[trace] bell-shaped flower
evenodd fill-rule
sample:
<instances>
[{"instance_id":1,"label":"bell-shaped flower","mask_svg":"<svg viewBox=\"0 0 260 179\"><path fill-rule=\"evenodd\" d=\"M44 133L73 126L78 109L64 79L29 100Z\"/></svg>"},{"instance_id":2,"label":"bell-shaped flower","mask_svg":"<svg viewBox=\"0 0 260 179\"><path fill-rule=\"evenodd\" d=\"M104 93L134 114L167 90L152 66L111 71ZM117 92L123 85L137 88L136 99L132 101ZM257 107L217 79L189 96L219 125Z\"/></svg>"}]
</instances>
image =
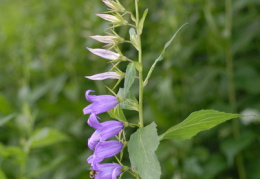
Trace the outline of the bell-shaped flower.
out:
<instances>
[{"instance_id":1,"label":"bell-shaped flower","mask_svg":"<svg viewBox=\"0 0 260 179\"><path fill-rule=\"evenodd\" d=\"M97 48L95 49L89 48L87 47L88 50L92 53L105 59L112 60L118 60L120 58L120 54L116 53L115 52L104 49Z\"/></svg>"},{"instance_id":2,"label":"bell-shaped flower","mask_svg":"<svg viewBox=\"0 0 260 179\"><path fill-rule=\"evenodd\" d=\"M129 23L125 20L124 19L120 14L119 16L119 14L115 16L114 15L104 14L95 14L98 16L104 19L105 20L112 22L113 24L120 25L126 25Z\"/></svg>"},{"instance_id":3,"label":"bell-shaped flower","mask_svg":"<svg viewBox=\"0 0 260 179\"><path fill-rule=\"evenodd\" d=\"M124 171L120 171L122 167L121 165L114 163L101 163L103 164L99 164L92 166L92 169L96 171L95 178L96 179L117 179L117 175L118 176Z\"/></svg>"},{"instance_id":4,"label":"bell-shaped flower","mask_svg":"<svg viewBox=\"0 0 260 179\"><path fill-rule=\"evenodd\" d=\"M116 97L111 95L91 95L88 93L93 92L95 91L91 90L87 90L85 95L87 100L90 102L91 102L91 104L84 108L83 111L84 114L89 114L93 113L97 115L98 114L106 112L114 108L118 103L118 101Z\"/></svg>"},{"instance_id":5,"label":"bell-shaped flower","mask_svg":"<svg viewBox=\"0 0 260 179\"><path fill-rule=\"evenodd\" d=\"M98 163L102 161L106 158L108 158L116 155L121 151L123 147L123 143L118 141L112 140L110 141L106 141L100 142L96 145L94 150L94 154L90 156L87 160L92 166L97 164Z\"/></svg>"},{"instance_id":6,"label":"bell-shaped flower","mask_svg":"<svg viewBox=\"0 0 260 179\"><path fill-rule=\"evenodd\" d=\"M91 80L98 80L113 79L120 79L121 77L121 75L116 72L103 72L105 73L101 73L90 76L84 76L87 78Z\"/></svg>"},{"instance_id":7,"label":"bell-shaped flower","mask_svg":"<svg viewBox=\"0 0 260 179\"><path fill-rule=\"evenodd\" d=\"M92 150L94 150L99 141L105 141L105 140L115 136L116 135L124 128L124 126L123 122L119 121L108 121L100 123L99 124L98 118L95 114L91 114L88 120L88 122L89 126L90 126L96 129L96 130L88 140L88 147Z\"/></svg>"},{"instance_id":8,"label":"bell-shaped flower","mask_svg":"<svg viewBox=\"0 0 260 179\"><path fill-rule=\"evenodd\" d=\"M88 140L88 147L92 150L94 150L100 139L100 131L95 131L92 135Z\"/></svg>"},{"instance_id":9,"label":"bell-shaped flower","mask_svg":"<svg viewBox=\"0 0 260 179\"><path fill-rule=\"evenodd\" d=\"M115 44L124 42L124 39L120 37L114 36L110 35L112 36L104 36L96 35L94 36L90 36L91 38L98 41L102 43Z\"/></svg>"}]
</instances>

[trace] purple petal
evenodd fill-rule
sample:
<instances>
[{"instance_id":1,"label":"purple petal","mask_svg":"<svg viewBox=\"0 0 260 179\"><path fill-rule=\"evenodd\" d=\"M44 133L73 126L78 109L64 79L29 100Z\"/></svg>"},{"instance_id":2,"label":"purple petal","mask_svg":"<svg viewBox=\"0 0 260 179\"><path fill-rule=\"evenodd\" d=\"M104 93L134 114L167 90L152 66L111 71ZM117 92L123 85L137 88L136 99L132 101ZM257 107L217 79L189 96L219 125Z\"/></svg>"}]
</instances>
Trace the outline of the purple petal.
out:
<instances>
[{"instance_id":1,"label":"purple petal","mask_svg":"<svg viewBox=\"0 0 260 179\"><path fill-rule=\"evenodd\" d=\"M92 150L94 150L96 146L97 145L99 140L100 140L100 131L96 130L88 140L88 147Z\"/></svg>"},{"instance_id":2,"label":"purple petal","mask_svg":"<svg viewBox=\"0 0 260 179\"><path fill-rule=\"evenodd\" d=\"M98 143L95 148L94 154L93 154L95 159L97 159L92 163L97 162L101 162L103 159L108 158L114 156L119 153L122 149L123 145L121 142L112 140L113 141L106 141Z\"/></svg>"},{"instance_id":3,"label":"purple petal","mask_svg":"<svg viewBox=\"0 0 260 179\"><path fill-rule=\"evenodd\" d=\"M90 164L94 163L93 162L93 155L92 155L88 157L87 162Z\"/></svg>"},{"instance_id":4,"label":"purple petal","mask_svg":"<svg viewBox=\"0 0 260 179\"><path fill-rule=\"evenodd\" d=\"M88 125L95 129L101 129L102 127L101 123L99 123L98 118L94 113L90 113L92 114L90 115L88 121Z\"/></svg>"},{"instance_id":5,"label":"purple petal","mask_svg":"<svg viewBox=\"0 0 260 179\"><path fill-rule=\"evenodd\" d=\"M106 112L114 108L118 103L117 98L115 96L109 95L89 95L90 92L94 92L92 90L88 90L87 92L86 90L86 99L91 102L93 103L89 105L83 109L83 113L86 114L95 113L93 114L98 114Z\"/></svg>"},{"instance_id":6,"label":"purple petal","mask_svg":"<svg viewBox=\"0 0 260 179\"><path fill-rule=\"evenodd\" d=\"M104 163L102 164L98 164L92 168L94 169L93 170L97 171L97 174L95 175L95 179L116 179L116 177L120 175L123 172L119 170L123 167L121 165L114 163Z\"/></svg>"},{"instance_id":7,"label":"purple petal","mask_svg":"<svg viewBox=\"0 0 260 179\"><path fill-rule=\"evenodd\" d=\"M124 127L123 122L117 121L107 121L102 123L101 122L102 128L102 129L100 133L100 141L104 141L109 138L113 137L119 133Z\"/></svg>"}]
</instances>

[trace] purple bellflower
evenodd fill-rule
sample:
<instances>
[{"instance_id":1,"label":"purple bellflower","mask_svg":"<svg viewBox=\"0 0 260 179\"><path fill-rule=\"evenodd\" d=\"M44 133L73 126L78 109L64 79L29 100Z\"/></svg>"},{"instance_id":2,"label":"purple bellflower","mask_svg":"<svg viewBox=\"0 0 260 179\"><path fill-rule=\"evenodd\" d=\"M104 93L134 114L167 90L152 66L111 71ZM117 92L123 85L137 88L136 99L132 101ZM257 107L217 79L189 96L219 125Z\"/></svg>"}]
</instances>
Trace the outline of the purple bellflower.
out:
<instances>
[{"instance_id":1,"label":"purple bellflower","mask_svg":"<svg viewBox=\"0 0 260 179\"><path fill-rule=\"evenodd\" d=\"M89 126L90 126L96 129L96 130L89 139L88 142L88 147L92 150L94 150L99 141L103 142L105 140L115 136L116 135L124 128L123 122L119 121L108 121L101 123L99 123L98 118L95 114L91 114L88 120L88 122Z\"/></svg>"},{"instance_id":2,"label":"purple bellflower","mask_svg":"<svg viewBox=\"0 0 260 179\"><path fill-rule=\"evenodd\" d=\"M98 114L106 112L114 108L118 103L117 98L115 96L109 95L89 95L90 92L95 92L92 90L87 90L85 95L87 100L92 103L83 109L83 113L85 114L89 114L93 113L97 115Z\"/></svg>"},{"instance_id":3,"label":"purple bellflower","mask_svg":"<svg viewBox=\"0 0 260 179\"><path fill-rule=\"evenodd\" d=\"M119 170L123 167L121 165L114 163L101 163L103 164L99 164L92 166L92 169L96 171L95 178L96 179L116 179L117 177L118 176L123 172Z\"/></svg>"},{"instance_id":4,"label":"purple bellflower","mask_svg":"<svg viewBox=\"0 0 260 179\"><path fill-rule=\"evenodd\" d=\"M108 158L116 155L121 151L123 147L123 143L118 141L112 140L111 141L107 141L99 142L95 147L94 154L90 156L87 160L87 162L91 164L91 166L97 165L98 163L102 161L106 158Z\"/></svg>"}]
</instances>

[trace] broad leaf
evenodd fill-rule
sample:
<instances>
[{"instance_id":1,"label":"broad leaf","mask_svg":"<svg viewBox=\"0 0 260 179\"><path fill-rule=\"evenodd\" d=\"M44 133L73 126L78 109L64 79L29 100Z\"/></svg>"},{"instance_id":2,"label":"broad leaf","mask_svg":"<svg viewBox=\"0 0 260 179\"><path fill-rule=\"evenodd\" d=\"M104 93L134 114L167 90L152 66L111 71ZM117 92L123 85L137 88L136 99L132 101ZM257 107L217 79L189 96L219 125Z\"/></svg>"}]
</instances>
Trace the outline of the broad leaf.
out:
<instances>
[{"instance_id":1,"label":"broad leaf","mask_svg":"<svg viewBox=\"0 0 260 179\"><path fill-rule=\"evenodd\" d=\"M156 156L155 152L159 144L159 139L157 133L156 125L157 124L153 123L145 127L138 129L135 133L131 135L128 145L128 150L131 163L131 166L135 169L142 179L159 179L161 174L161 171L160 164Z\"/></svg>"},{"instance_id":2,"label":"broad leaf","mask_svg":"<svg viewBox=\"0 0 260 179\"><path fill-rule=\"evenodd\" d=\"M240 117L243 115L238 114L234 114L221 112L214 110L199 110L201 111L194 112L189 115L184 121L174 126L167 130L164 134L160 135L160 140L167 139L173 139L178 140L189 139L194 136L199 132L210 129L211 128L221 123L234 118Z\"/></svg>"},{"instance_id":3,"label":"broad leaf","mask_svg":"<svg viewBox=\"0 0 260 179\"><path fill-rule=\"evenodd\" d=\"M129 63L126 70L124 84L124 96L122 97L126 97L130 89L134 82L136 75L136 71L135 64L133 63Z\"/></svg>"},{"instance_id":4,"label":"broad leaf","mask_svg":"<svg viewBox=\"0 0 260 179\"><path fill-rule=\"evenodd\" d=\"M53 144L67 140L68 140L68 137L66 135L59 131L55 129L49 128L43 128L36 130L33 134L31 138L32 143L31 144L31 148L45 147L46 146L53 145Z\"/></svg>"},{"instance_id":5,"label":"broad leaf","mask_svg":"<svg viewBox=\"0 0 260 179\"><path fill-rule=\"evenodd\" d=\"M109 111L108 110L108 115L109 113L110 117L118 120L123 122L127 122L127 121L124 114L122 109L118 106L116 106L116 107L112 109Z\"/></svg>"}]
</instances>

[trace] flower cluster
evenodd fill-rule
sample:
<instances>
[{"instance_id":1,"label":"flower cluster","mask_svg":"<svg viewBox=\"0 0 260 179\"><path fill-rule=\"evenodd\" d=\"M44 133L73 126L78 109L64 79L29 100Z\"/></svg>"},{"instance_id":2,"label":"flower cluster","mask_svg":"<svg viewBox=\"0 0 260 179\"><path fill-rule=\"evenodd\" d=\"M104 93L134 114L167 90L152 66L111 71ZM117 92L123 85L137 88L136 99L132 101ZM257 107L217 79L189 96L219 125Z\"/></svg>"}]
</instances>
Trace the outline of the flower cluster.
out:
<instances>
[{"instance_id":1,"label":"flower cluster","mask_svg":"<svg viewBox=\"0 0 260 179\"><path fill-rule=\"evenodd\" d=\"M114 137L122 131L124 127L124 123L120 121L113 120L104 122L99 122L100 119L97 115L108 111L116 107L119 103L117 97L110 95L91 95L90 93L95 92L92 90L88 90L86 93L86 98L91 104L84 108L83 111L84 114L90 114L88 121L88 125L96 130L88 140L88 147L95 152L87 160L88 163L91 164L91 168L94 172L91 173L91 178L95 177L97 179L115 179L123 172L122 170L123 166L115 163L100 163L105 159L117 155L121 151L123 147L123 141L111 140L107 141L107 139ZM85 77L91 80L95 80L116 79L120 80L124 78L124 73L119 70L113 63L120 63L118 62L129 60L127 57L123 56L119 49L120 48L116 48L118 43L123 43L125 40L119 36L111 28L112 33L105 36L97 35L89 37L107 45L104 47L109 47L109 49L95 48L95 49L86 47L88 50L95 55L108 60L113 64L113 68L109 72L105 72ZM95 14L99 17L103 18L111 23L113 28L123 25L127 25L128 23L123 17L123 15L126 11L124 7L120 4L118 0L102 0L109 9L108 14ZM112 51L114 48L116 52Z\"/></svg>"},{"instance_id":2,"label":"flower cluster","mask_svg":"<svg viewBox=\"0 0 260 179\"><path fill-rule=\"evenodd\" d=\"M103 122L99 122L100 118L96 115L98 114L106 112L114 108L118 103L118 102L115 96L107 95L91 95L88 93L95 92L89 89L86 93L86 98L91 104L84 108L83 111L84 114L90 114L88 121L88 125L92 127L96 130L88 140L88 147L95 152L86 161L91 164L91 168L96 171L95 178L116 178L122 171L119 170L123 167L118 164L105 163L101 164L104 159L114 156L120 152L123 147L123 143L119 141L114 140L106 141L108 139L118 134L124 127L123 122L119 121L112 121L114 120Z\"/></svg>"}]
</instances>

